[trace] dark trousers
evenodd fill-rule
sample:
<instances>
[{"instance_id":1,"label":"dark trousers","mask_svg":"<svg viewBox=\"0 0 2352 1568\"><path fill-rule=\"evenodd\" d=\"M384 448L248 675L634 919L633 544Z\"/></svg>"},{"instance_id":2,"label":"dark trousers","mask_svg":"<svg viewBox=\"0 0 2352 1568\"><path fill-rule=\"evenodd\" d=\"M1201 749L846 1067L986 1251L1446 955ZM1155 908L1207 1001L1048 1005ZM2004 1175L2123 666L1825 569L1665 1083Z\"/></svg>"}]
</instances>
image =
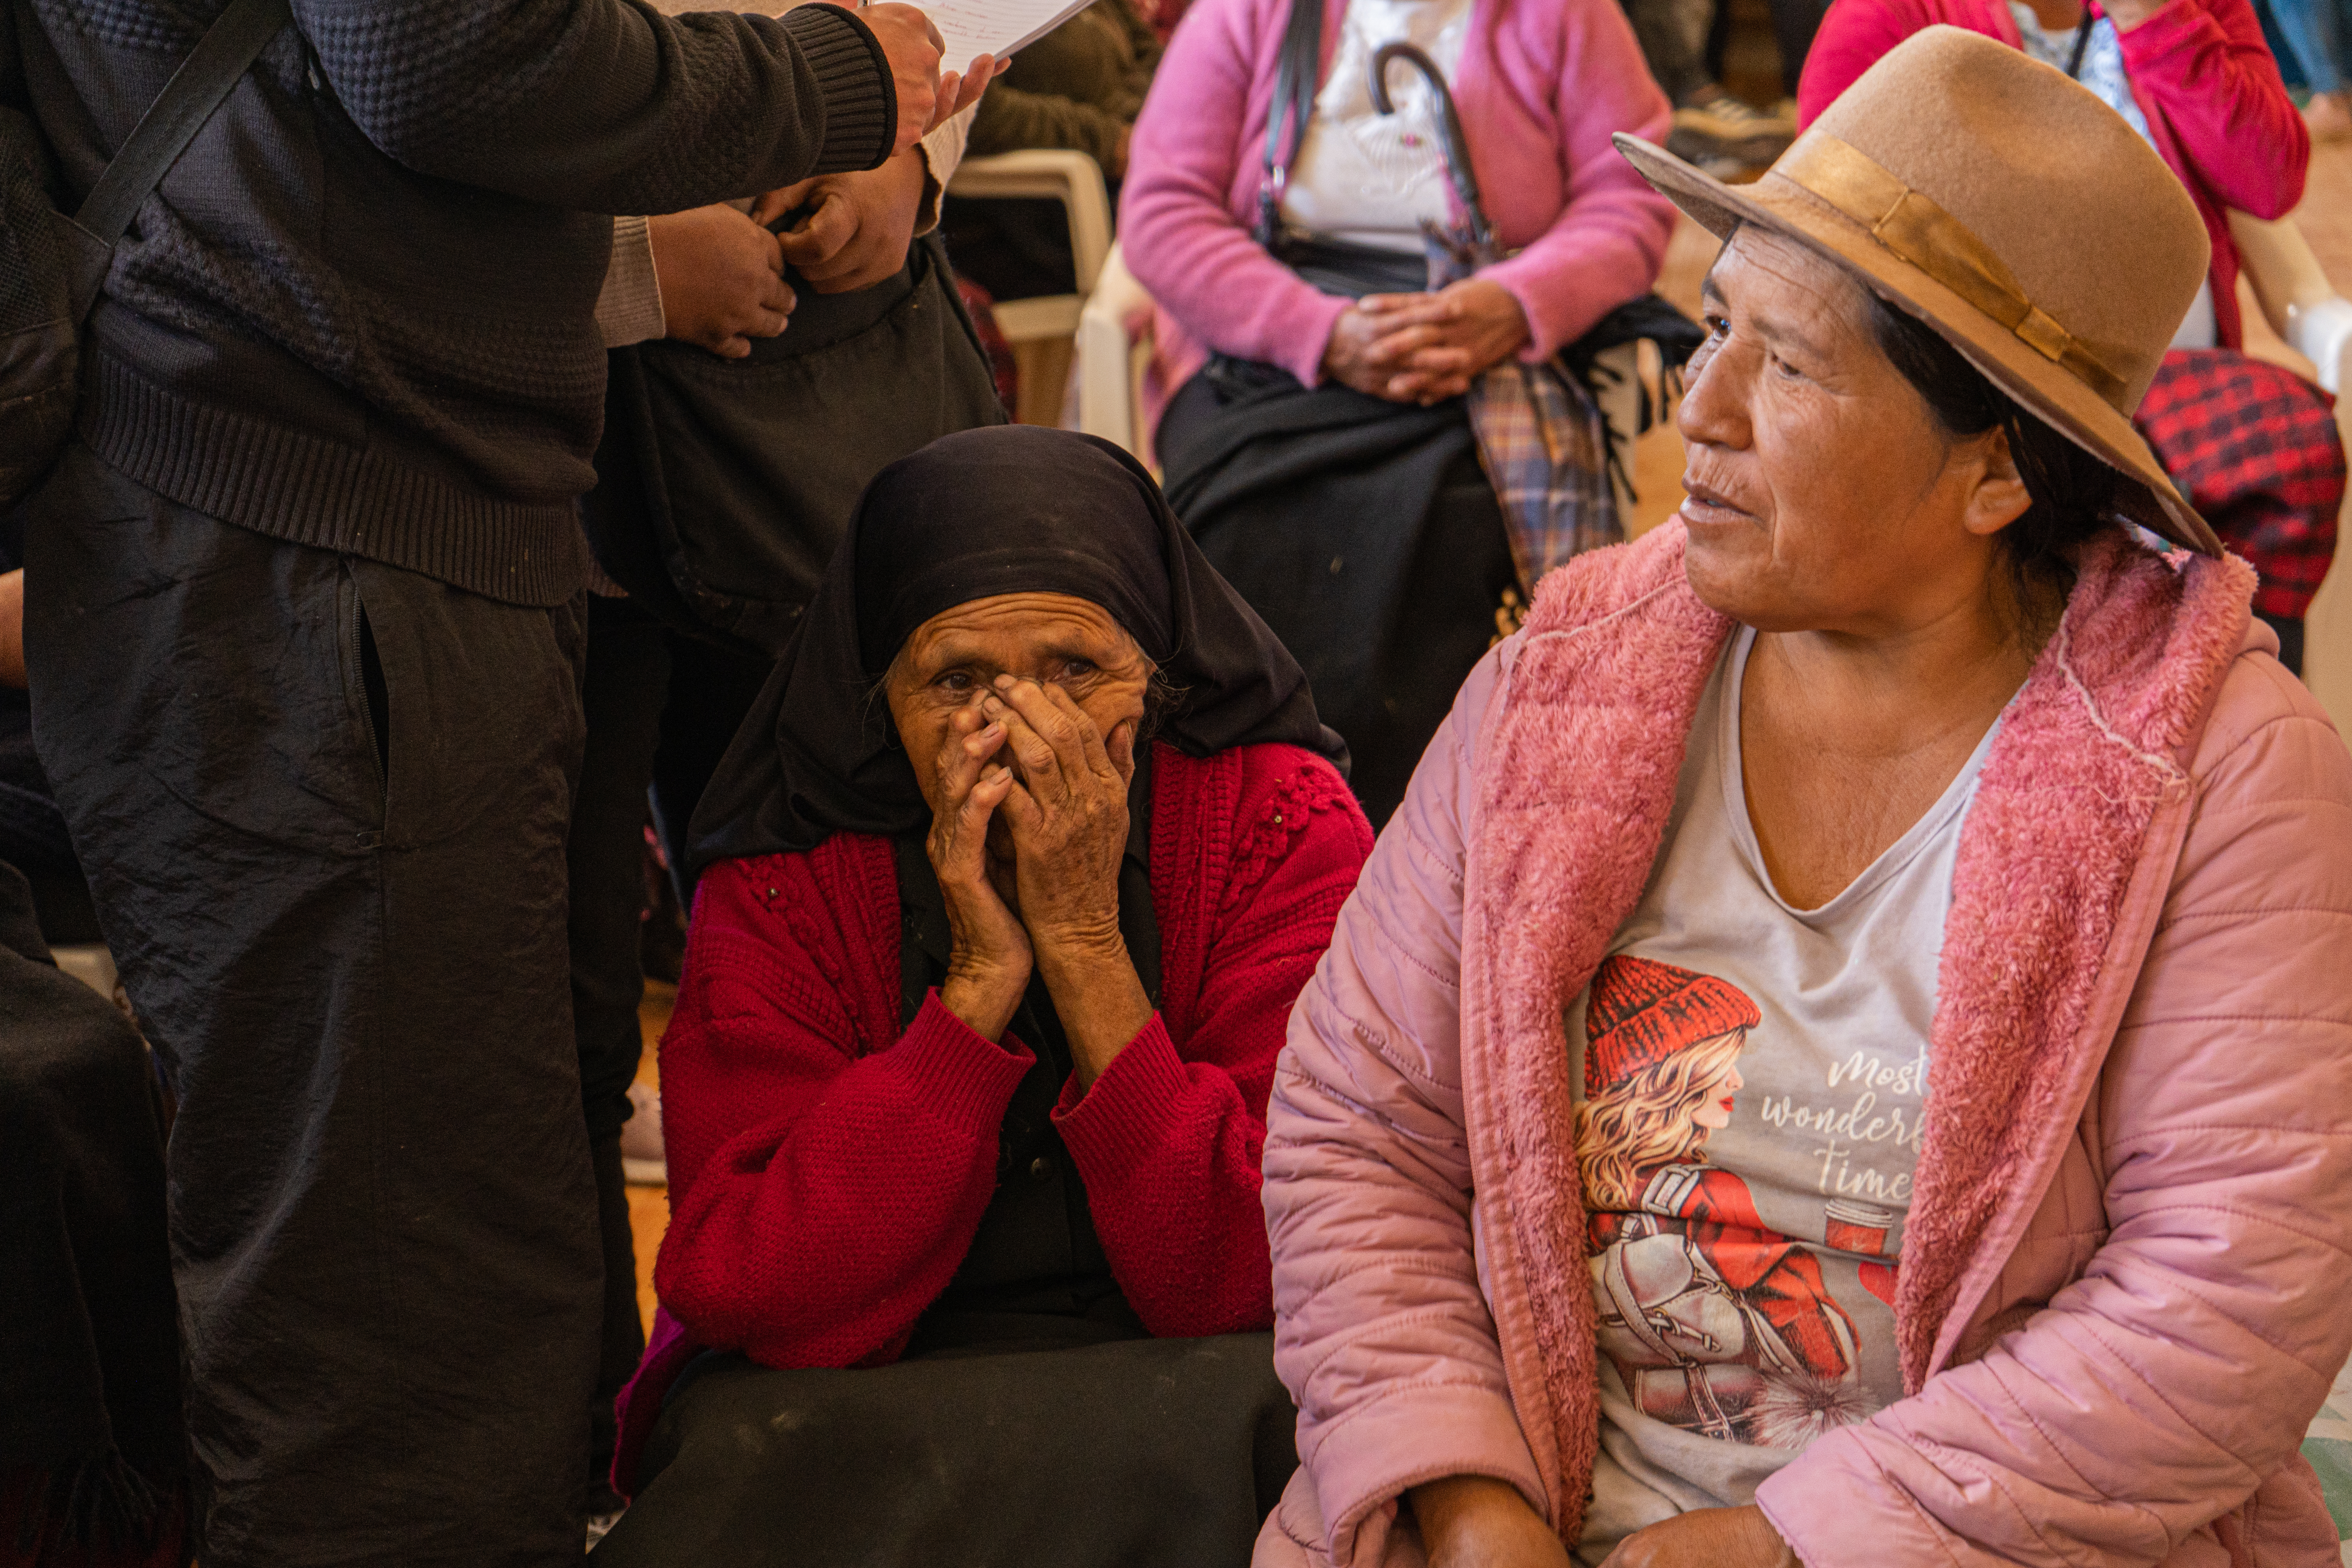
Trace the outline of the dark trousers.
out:
<instances>
[{"instance_id":1,"label":"dark trousers","mask_svg":"<svg viewBox=\"0 0 2352 1568\"><path fill-rule=\"evenodd\" d=\"M603 1274L565 975L566 831L581 742L582 609L510 606L366 560L278 542L147 492L76 447L36 499L26 548L35 731L131 996L173 1079L180 1106L168 1152L173 1263L191 1377L189 1416L208 1568L251 1564L552 1564L578 1559Z\"/></svg>"},{"instance_id":2,"label":"dark trousers","mask_svg":"<svg viewBox=\"0 0 2352 1568\"><path fill-rule=\"evenodd\" d=\"M975 1347L870 1369L775 1370L715 1352L692 1363L668 1394L645 1451L635 1503L589 1560L593 1568L671 1568L690 1563L772 1568L1239 1568L1297 1467L1296 1409L1273 1368L1273 1334L1265 1331L1200 1339L1137 1339L996 1354ZM1039 1318L1037 1338L1051 1339L1055 1320Z\"/></svg>"},{"instance_id":3,"label":"dark trousers","mask_svg":"<svg viewBox=\"0 0 2352 1568\"><path fill-rule=\"evenodd\" d=\"M693 808L771 668L770 661L730 653L670 630L627 599L592 599L583 702L587 737L568 846L570 960L573 1020L586 1127L594 1152L607 1288L589 1469L599 1488L610 1468L614 1436L613 1404L643 1354L644 1342L635 1295L635 1263L617 1138L632 1110L627 1096L642 1057L640 925L646 900L643 834L650 790L666 847L684 883L686 837ZM690 889L681 886L681 902L690 909Z\"/></svg>"}]
</instances>

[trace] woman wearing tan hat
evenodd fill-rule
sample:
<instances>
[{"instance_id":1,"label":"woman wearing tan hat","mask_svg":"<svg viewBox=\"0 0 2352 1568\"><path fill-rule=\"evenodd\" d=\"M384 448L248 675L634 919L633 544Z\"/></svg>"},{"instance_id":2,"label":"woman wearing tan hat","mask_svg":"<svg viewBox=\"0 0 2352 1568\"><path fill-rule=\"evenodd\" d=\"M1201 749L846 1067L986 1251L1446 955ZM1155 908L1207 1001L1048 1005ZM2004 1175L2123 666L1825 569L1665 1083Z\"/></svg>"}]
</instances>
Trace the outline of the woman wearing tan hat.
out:
<instances>
[{"instance_id":1,"label":"woman wearing tan hat","mask_svg":"<svg viewBox=\"0 0 2352 1568\"><path fill-rule=\"evenodd\" d=\"M2196 209L2147 143L2082 87L1998 42L1939 26L1894 49L1752 185L1729 190L1645 142L1618 142L1643 174L1727 242L1706 282L1710 332L1680 415L1691 465L1680 519L1546 578L1528 622L1475 672L1371 859L1294 1016L1269 1113L1265 1167L1282 1373L1298 1402L1301 1470L1258 1540L1259 1563L1759 1568L1777 1563L2335 1564L2336 1540L2299 1441L2352 1344L2352 758L2248 615L2251 576L2164 481L2128 419L2208 262Z\"/></svg>"}]
</instances>

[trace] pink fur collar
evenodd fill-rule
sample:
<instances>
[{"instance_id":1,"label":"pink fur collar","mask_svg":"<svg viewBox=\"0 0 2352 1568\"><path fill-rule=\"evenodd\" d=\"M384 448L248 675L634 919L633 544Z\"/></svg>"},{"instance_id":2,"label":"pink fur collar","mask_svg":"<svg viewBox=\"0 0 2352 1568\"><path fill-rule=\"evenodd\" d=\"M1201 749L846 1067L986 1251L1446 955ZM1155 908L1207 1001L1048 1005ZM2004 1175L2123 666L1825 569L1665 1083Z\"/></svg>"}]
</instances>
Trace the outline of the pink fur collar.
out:
<instances>
[{"instance_id":1,"label":"pink fur collar","mask_svg":"<svg viewBox=\"0 0 2352 1568\"><path fill-rule=\"evenodd\" d=\"M2185 758L2246 628L2252 573L2240 562L2156 557L2113 538L2086 550L2064 621L2015 700L1982 775L1958 851L1932 1047L1933 1086L1897 1287L1897 1334L1907 1385L1915 1390L1942 1363L2040 1198L2104 1057L2147 936L2113 949L2129 892L2159 901L2187 808ZM1483 1244L1514 1400L1566 1539L1579 1532L1597 1443L1597 1351L1561 1019L1639 897L1660 847L1697 700L1733 626L1693 595L1683 574L1684 531L1672 521L1635 543L1582 557L1540 584L1519 655L1490 713L1476 773L1463 943L1463 1073Z\"/></svg>"}]
</instances>

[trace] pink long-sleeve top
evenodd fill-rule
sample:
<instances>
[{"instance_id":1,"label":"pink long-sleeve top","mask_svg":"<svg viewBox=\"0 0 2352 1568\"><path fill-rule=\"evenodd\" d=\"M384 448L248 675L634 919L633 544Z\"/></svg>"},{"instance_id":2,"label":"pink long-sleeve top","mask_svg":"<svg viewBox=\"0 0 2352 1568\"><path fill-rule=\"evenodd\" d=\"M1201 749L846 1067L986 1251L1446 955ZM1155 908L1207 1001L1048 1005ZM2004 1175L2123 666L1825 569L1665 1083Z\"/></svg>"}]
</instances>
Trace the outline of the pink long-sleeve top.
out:
<instances>
[{"instance_id":1,"label":"pink long-sleeve top","mask_svg":"<svg viewBox=\"0 0 2352 1568\"><path fill-rule=\"evenodd\" d=\"M1485 205L1508 258L1484 271L1518 299L1532 331L1527 358L1544 359L1577 339L1610 310L1647 291L1658 277L1675 213L1612 148L1611 133L1622 131L1663 142L1671 117L1616 0L1476 0L1453 88ZM1126 263L1160 306L1156 354L1161 389L1171 392L1200 367L1210 349L1279 365L1314 386L1333 324L1349 302L1305 283L1254 240L1266 123L1289 0L1197 0L1176 32L1134 132L1119 219ZM1326 0L1322 68L1328 73L1348 0Z\"/></svg>"},{"instance_id":2,"label":"pink long-sleeve top","mask_svg":"<svg viewBox=\"0 0 2352 1568\"><path fill-rule=\"evenodd\" d=\"M2210 283L2219 340L2226 348L2242 346L2242 324L2235 290L2240 261L2227 225L2226 209L2236 208L2265 220L2283 216L2302 199L2310 149L2308 131L2287 94L2250 0L2172 0L2141 24L2117 32L2125 68L2155 147L2186 186L2204 220L2211 247ZM1910 35L1935 24L1951 24L2021 48L2021 33L2005 0L1842 0L1829 11L1808 55L1798 94L1800 124L1807 124L1877 59Z\"/></svg>"}]
</instances>

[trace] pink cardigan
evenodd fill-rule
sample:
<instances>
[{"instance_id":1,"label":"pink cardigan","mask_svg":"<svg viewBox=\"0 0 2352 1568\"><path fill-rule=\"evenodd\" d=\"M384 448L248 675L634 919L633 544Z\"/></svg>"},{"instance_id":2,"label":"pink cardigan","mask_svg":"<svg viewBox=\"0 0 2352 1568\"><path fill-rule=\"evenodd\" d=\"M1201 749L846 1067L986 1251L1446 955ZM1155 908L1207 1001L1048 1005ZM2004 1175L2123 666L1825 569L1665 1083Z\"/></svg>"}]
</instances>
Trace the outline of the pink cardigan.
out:
<instances>
[{"instance_id":1,"label":"pink cardigan","mask_svg":"<svg viewBox=\"0 0 2352 1568\"><path fill-rule=\"evenodd\" d=\"M1932 1563L2336 1565L2336 1537L2299 1443L2352 1338L2352 756L2248 613L2252 572L2239 561L2164 560L2115 542L2094 546L2058 633L2010 709L1963 830L1941 963L1930 1096L1895 1308L1907 1398L1818 1441L1761 1489L1758 1500L1810 1568ZM1580 559L1543 581L1529 625L1475 670L1376 850L1292 1019L1270 1111L1265 1162L1281 1373L1300 1403L1301 1471L1259 1539L1259 1564L1419 1563L1394 1500L1419 1480L1468 1471L1511 1480L1574 1542L1598 1440L1594 1325L1560 1018L1641 893L1660 844L1696 700L1732 627L1687 588L1678 522Z\"/></svg>"},{"instance_id":2,"label":"pink cardigan","mask_svg":"<svg viewBox=\"0 0 2352 1568\"><path fill-rule=\"evenodd\" d=\"M1617 0L1475 0L1454 89L1484 201L1504 247L1519 252L1486 271L1518 298L1533 331L1528 357L1545 358L1581 335L1608 310L1650 289L1659 272L1675 214L1612 149L1609 136L1621 130L1663 142L1671 109L1651 79ZM1135 129L1119 218L1126 263L1160 306L1157 341L1160 392L1172 393L1203 361L1207 348L1278 364L1315 385L1332 324L1349 302L1307 285L1253 241L1267 113L1289 0L1197 0L1176 31ZM1322 68L1328 74L1348 0L1326 0Z\"/></svg>"},{"instance_id":3,"label":"pink cardigan","mask_svg":"<svg viewBox=\"0 0 2352 1568\"><path fill-rule=\"evenodd\" d=\"M2250 0L2173 0L2137 27L2118 32L2126 69L2157 149L2189 192L2205 221L2211 247L2210 276L2219 341L2228 348L2242 346L2242 326L2235 289L2240 263L2224 211L2235 207L2264 220L2283 216L2302 199L2310 147L2307 127L2288 96ZM1906 37L1933 24L1950 24L2021 48L2021 35L2005 0L1841 0L1829 10L1807 58L1799 90L1800 121L1807 124L1872 64Z\"/></svg>"}]
</instances>

